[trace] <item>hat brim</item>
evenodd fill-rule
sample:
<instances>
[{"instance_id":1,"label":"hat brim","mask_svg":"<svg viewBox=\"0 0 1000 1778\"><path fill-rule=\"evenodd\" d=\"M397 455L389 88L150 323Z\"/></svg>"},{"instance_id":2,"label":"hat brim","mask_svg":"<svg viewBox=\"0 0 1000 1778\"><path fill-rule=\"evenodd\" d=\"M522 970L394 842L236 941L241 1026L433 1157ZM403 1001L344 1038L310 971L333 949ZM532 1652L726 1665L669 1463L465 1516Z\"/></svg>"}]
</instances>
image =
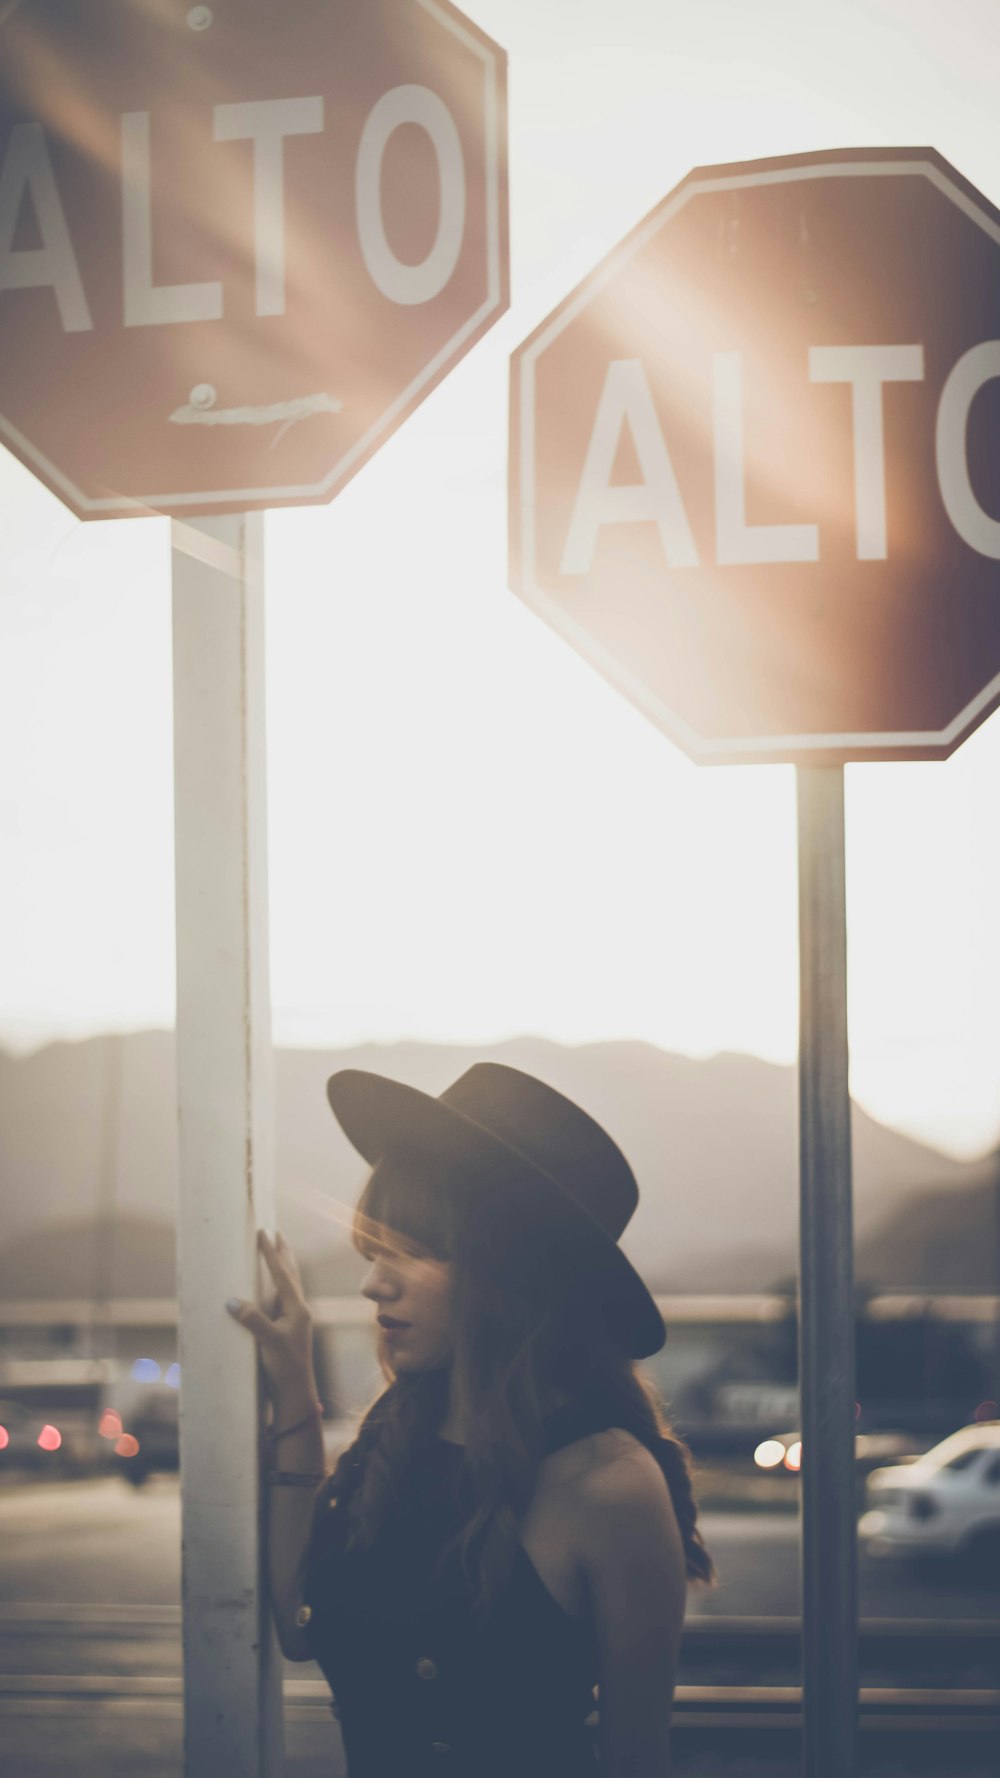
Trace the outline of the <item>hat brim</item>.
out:
<instances>
[{"instance_id":1,"label":"hat brim","mask_svg":"<svg viewBox=\"0 0 1000 1778\"><path fill-rule=\"evenodd\" d=\"M481 1123L426 1092L369 1070L340 1070L326 1082L330 1107L349 1141L371 1166L390 1156L416 1155L450 1164L467 1162L471 1170L491 1161L501 1166L508 1190L507 1204L520 1188L523 1197L519 1259L539 1272L545 1264L546 1233L565 1268L589 1281L600 1301L610 1333L631 1357L647 1358L663 1348L667 1337L665 1323L648 1288L619 1245L553 1176ZM532 1253L524 1253L523 1230L530 1226L535 1240ZM509 1227L494 1233L510 1235Z\"/></svg>"}]
</instances>

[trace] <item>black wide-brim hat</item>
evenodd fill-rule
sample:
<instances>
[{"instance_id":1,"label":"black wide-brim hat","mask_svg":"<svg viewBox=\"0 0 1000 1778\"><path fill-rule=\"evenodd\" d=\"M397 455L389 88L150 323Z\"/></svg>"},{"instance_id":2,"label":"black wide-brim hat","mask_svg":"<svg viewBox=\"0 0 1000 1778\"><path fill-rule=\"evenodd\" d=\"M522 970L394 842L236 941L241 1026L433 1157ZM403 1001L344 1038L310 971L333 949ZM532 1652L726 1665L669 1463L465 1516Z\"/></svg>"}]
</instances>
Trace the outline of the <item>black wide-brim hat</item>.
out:
<instances>
[{"instance_id":1,"label":"black wide-brim hat","mask_svg":"<svg viewBox=\"0 0 1000 1778\"><path fill-rule=\"evenodd\" d=\"M500 1063L476 1063L438 1097L371 1071L347 1069L332 1075L326 1086L331 1109L351 1143L372 1167L387 1158L434 1160L476 1198L474 1218L469 1219L477 1249L492 1275L529 1299L555 1301L570 1294L603 1319L610 1335L631 1357L644 1358L663 1348L667 1331L653 1296L617 1242L638 1204L638 1186L623 1153L598 1123L572 1101L534 1076Z\"/></svg>"}]
</instances>

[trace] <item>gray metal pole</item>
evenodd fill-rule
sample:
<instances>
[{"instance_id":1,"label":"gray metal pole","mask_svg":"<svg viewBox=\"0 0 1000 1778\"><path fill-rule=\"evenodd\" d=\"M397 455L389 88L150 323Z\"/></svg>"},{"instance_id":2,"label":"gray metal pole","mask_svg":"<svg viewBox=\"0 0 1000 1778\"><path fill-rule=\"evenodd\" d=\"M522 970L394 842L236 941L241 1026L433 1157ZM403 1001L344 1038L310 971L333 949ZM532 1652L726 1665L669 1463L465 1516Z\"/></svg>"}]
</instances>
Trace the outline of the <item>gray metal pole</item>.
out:
<instances>
[{"instance_id":1,"label":"gray metal pole","mask_svg":"<svg viewBox=\"0 0 1000 1778\"><path fill-rule=\"evenodd\" d=\"M177 1065L180 1138L178 1285L182 1387L180 1420L185 1778L279 1778L283 1768L281 1662L264 1586L257 1361L253 1346L224 1310L228 1295L253 1300L258 1290L257 1228L274 1226L273 1093L268 964L265 756L263 514L172 523L177 925Z\"/></svg>"},{"instance_id":2,"label":"gray metal pole","mask_svg":"<svg viewBox=\"0 0 1000 1778\"><path fill-rule=\"evenodd\" d=\"M801 1539L803 1646L803 1778L854 1778L857 1746L857 1548L855 1460L855 1390L850 1105L848 1081L844 811L843 769L837 766L797 768L799 887L800 1007L799 1090L800 1116L800 1236L799 1369L802 1439Z\"/></svg>"}]
</instances>

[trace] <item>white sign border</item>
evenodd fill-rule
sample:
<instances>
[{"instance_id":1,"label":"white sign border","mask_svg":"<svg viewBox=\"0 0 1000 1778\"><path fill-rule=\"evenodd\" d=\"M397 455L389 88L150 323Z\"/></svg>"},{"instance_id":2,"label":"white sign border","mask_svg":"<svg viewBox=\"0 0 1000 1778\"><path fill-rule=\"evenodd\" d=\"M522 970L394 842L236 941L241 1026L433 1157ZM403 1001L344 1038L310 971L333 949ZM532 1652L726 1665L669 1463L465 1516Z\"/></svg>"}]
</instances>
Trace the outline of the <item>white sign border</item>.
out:
<instances>
[{"instance_id":1,"label":"white sign border","mask_svg":"<svg viewBox=\"0 0 1000 1778\"><path fill-rule=\"evenodd\" d=\"M606 650L537 582L534 468L535 406L534 362L618 273L695 195L810 179L853 176L898 177L904 175L924 176L1000 247L1000 228L931 161L844 160L702 179L685 186L648 217L582 284L576 295L522 353L519 363L519 596L689 755L705 763L737 763L775 754L824 755L856 752L869 757L911 750L915 755L953 751L988 706L1000 700L1000 673L942 730L932 731L710 738L700 735L626 666Z\"/></svg>"}]
</instances>

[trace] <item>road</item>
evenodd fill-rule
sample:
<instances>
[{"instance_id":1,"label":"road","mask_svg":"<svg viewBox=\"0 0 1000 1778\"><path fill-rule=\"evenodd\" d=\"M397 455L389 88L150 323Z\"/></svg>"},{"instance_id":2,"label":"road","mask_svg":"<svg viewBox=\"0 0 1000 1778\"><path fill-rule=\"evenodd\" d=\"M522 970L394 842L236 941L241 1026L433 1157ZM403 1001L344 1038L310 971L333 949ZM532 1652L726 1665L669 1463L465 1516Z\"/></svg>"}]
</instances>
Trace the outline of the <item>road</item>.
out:
<instances>
[{"instance_id":1,"label":"road","mask_svg":"<svg viewBox=\"0 0 1000 1778\"><path fill-rule=\"evenodd\" d=\"M181 1766L180 1507L177 1477L155 1477L138 1493L116 1478L3 1489L0 1493L0 1538L5 1552L0 1577L0 1778L179 1778ZM795 1617L799 1610L798 1520L795 1514L758 1511L702 1514L703 1533L720 1571L720 1586L709 1593L691 1588L688 1618ZM919 1582L861 1558L860 1589L862 1617L995 1620L997 1593L960 1586L947 1578ZM320 1673L311 1663L287 1668L286 1727L289 1778L343 1778L342 1750ZM700 1666L704 1638L691 1632L680 1683L715 1682ZM772 1682L797 1683L791 1673Z\"/></svg>"},{"instance_id":2,"label":"road","mask_svg":"<svg viewBox=\"0 0 1000 1778\"><path fill-rule=\"evenodd\" d=\"M82 1605L178 1607L180 1598L180 1504L177 1476L158 1476L136 1491L116 1478L5 1488L0 1495L0 1531L5 1546L0 1578L0 1602L60 1602ZM792 1512L703 1513L698 1521L720 1572L720 1586L708 1592L693 1586L689 1594L689 1615L797 1615L800 1602L798 1517ZM994 1618L997 1612L997 1592L963 1585L943 1572L937 1580L903 1573L862 1556L859 1579L861 1617Z\"/></svg>"}]
</instances>

